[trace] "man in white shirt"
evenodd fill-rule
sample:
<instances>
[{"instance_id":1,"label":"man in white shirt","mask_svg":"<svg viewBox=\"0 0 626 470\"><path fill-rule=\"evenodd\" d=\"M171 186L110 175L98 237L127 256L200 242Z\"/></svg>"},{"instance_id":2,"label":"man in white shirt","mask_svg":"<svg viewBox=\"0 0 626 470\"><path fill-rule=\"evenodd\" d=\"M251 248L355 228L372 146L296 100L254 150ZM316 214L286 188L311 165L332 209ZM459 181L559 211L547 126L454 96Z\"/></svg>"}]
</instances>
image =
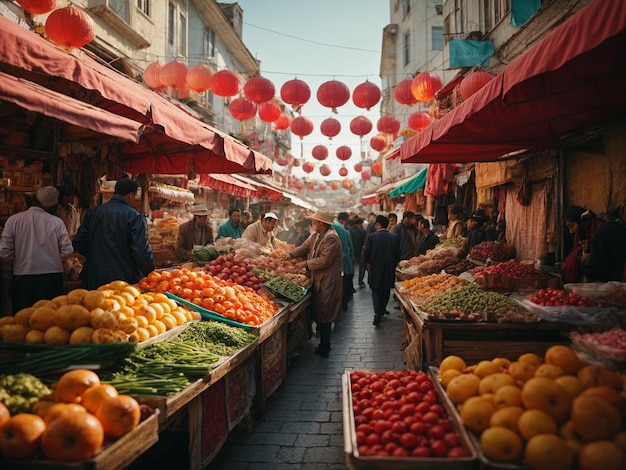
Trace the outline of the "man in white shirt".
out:
<instances>
[{"instance_id":1,"label":"man in white shirt","mask_svg":"<svg viewBox=\"0 0 626 470\"><path fill-rule=\"evenodd\" d=\"M272 249L276 248L276 241L274 232L279 220L276 214L272 212L268 212L260 219L246 227L242 235L242 238L252 241L271 250Z\"/></svg>"}]
</instances>

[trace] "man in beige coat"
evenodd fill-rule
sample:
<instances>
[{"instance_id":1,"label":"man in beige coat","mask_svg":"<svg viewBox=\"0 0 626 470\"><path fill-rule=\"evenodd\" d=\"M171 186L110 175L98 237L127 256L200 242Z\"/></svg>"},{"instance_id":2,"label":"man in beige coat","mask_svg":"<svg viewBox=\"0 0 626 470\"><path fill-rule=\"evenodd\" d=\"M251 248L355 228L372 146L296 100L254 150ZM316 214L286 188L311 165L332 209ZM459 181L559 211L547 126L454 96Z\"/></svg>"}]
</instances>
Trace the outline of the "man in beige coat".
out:
<instances>
[{"instance_id":1,"label":"man in beige coat","mask_svg":"<svg viewBox=\"0 0 626 470\"><path fill-rule=\"evenodd\" d=\"M276 242L276 238L274 232L278 222L278 217L272 211L264 214L263 218L247 226L243 232L242 237L243 239L247 239L271 250L275 249L277 245Z\"/></svg>"},{"instance_id":2,"label":"man in beige coat","mask_svg":"<svg viewBox=\"0 0 626 470\"><path fill-rule=\"evenodd\" d=\"M325 213L317 212L311 216L314 232L304 243L285 255L286 259L307 257L305 261L299 261L294 265L299 268L305 268L312 278L311 319L317 323L320 337L320 344L315 348L315 352L324 358L328 357L330 349L330 340L332 323L340 321L342 317L342 246L338 235L332 227L334 217Z\"/></svg>"}]
</instances>

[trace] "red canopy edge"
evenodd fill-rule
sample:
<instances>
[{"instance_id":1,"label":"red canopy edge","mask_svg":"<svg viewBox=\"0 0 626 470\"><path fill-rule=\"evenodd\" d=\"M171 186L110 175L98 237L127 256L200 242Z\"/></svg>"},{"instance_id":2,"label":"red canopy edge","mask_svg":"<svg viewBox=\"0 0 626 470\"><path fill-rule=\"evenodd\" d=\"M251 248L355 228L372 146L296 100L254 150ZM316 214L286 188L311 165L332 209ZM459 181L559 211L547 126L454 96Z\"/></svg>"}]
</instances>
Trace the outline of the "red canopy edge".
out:
<instances>
[{"instance_id":1,"label":"red canopy edge","mask_svg":"<svg viewBox=\"0 0 626 470\"><path fill-rule=\"evenodd\" d=\"M375 193L376 194L371 194L363 196L361 199L361 204L364 205L370 205L377 204L378 202L377 194Z\"/></svg>"},{"instance_id":2,"label":"red canopy edge","mask_svg":"<svg viewBox=\"0 0 626 470\"><path fill-rule=\"evenodd\" d=\"M200 184L219 191L231 193L241 197L254 197L256 194L256 188L251 185L226 174L202 174L198 176Z\"/></svg>"}]
</instances>

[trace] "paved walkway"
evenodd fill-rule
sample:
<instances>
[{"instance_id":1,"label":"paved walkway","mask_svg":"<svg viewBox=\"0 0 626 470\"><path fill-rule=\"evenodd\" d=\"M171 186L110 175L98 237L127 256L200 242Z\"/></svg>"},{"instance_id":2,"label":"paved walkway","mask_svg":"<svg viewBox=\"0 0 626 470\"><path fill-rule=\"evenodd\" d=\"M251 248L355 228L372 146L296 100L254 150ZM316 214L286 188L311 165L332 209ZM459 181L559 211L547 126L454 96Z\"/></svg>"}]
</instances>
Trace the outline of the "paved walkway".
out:
<instances>
[{"instance_id":1,"label":"paved walkway","mask_svg":"<svg viewBox=\"0 0 626 470\"><path fill-rule=\"evenodd\" d=\"M342 401L341 374L347 369L376 371L405 369L402 358L404 331L404 323L396 302L392 297L388 305L389 313L378 327L372 326L373 312L370 288L357 289L342 322L336 324L331 339L332 348L328 360L317 356L313 351L319 340L313 337L303 348L296 359L291 362L284 384L267 400L267 407L260 422L255 425L251 433L241 433L232 437L209 466L210 470L277 470L292 469L315 470L330 469L337 470L346 468L343 444Z\"/></svg>"}]
</instances>

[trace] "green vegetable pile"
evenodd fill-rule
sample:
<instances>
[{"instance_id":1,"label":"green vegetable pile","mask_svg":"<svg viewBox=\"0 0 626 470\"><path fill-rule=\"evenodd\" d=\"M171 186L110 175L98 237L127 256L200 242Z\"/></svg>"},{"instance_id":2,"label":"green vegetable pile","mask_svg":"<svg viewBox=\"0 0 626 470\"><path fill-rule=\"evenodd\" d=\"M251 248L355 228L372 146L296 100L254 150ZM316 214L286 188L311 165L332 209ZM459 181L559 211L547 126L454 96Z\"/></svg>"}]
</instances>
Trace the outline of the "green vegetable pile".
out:
<instances>
[{"instance_id":1,"label":"green vegetable pile","mask_svg":"<svg viewBox=\"0 0 626 470\"><path fill-rule=\"evenodd\" d=\"M193 257L192 259L194 263L203 264L209 262L219 257L220 254L216 248L209 246L204 247L200 248L193 251Z\"/></svg>"},{"instance_id":2,"label":"green vegetable pile","mask_svg":"<svg viewBox=\"0 0 626 470\"><path fill-rule=\"evenodd\" d=\"M265 279L269 280L278 277L278 275L266 270L258 268L254 268L251 272L256 275L259 276L259 275L264 277Z\"/></svg>"},{"instance_id":3,"label":"green vegetable pile","mask_svg":"<svg viewBox=\"0 0 626 470\"><path fill-rule=\"evenodd\" d=\"M492 291L486 291L476 284L470 284L459 286L436 296L427 302L423 304L421 308L428 313L437 315L441 315L456 310L468 312L498 313L513 312L517 312L522 309L513 301L506 296Z\"/></svg>"},{"instance_id":4,"label":"green vegetable pile","mask_svg":"<svg viewBox=\"0 0 626 470\"><path fill-rule=\"evenodd\" d=\"M12 416L19 413L27 413L31 411L31 406L38 401L41 397L50 393L50 389L42 382L32 375L24 373L19 373L15 375L0 375L0 401L6 405Z\"/></svg>"},{"instance_id":5,"label":"green vegetable pile","mask_svg":"<svg viewBox=\"0 0 626 470\"><path fill-rule=\"evenodd\" d=\"M281 276L277 276L265 282L263 285L278 295L282 296L288 300L296 302L302 299L306 293L306 289L287 278Z\"/></svg>"},{"instance_id":6,"label":"green vegetable pile","mask_svg":"<svg viewBox=\"0 0 626 470\"><path fill-rule=\"evenodd\" d=\"M174 341L192 342L210 349L212 353L222 356L229 356L251 343L256 339L255 335L248 332L241 328L230 326L222 322L210 321L194 322L180 334Z\"/></svg>"}]
</instances>

